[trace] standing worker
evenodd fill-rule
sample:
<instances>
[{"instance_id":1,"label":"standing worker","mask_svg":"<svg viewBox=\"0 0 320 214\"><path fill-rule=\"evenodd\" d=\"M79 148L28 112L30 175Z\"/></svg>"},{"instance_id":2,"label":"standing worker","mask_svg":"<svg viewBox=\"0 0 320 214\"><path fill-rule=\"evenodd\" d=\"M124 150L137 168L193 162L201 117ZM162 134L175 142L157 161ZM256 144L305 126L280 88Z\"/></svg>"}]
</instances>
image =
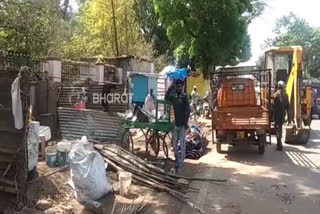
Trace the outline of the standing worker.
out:
<instances>
[{"instance_id":1,"label":"standing worker","mask_svg":"<svg viewBox=\"0 0 320 214\"><path fill-rule=\"evenodd\" d=\"M153 112L155 109L155 97L153 93L153 89L150 89L149 93L146 97L145 99L144 108L147 112L152 113L153 113Z\"/></svg>"},{"instance_id":2,"label":"standing worker","mask_svg":"<svg viewBox=\"0 0 320 214\"><path fill-rule=\"evenodd\" d=\"M274 114L275 126L277 141L277 150L282 151L282 132L283 124L285 120L286 112L288 117L288 121L290 122L289 107L289 103L288 96L285 89L285 84L283 81L279 81L278 84L278 88L274 95L273 114Z\"/></svg>"},{"instance_id":3,"label":"standing worker","mask_svg":"<svg viewBox=\"0 0 320 214\"><path fill-rule=\"evenodd\" d=\"M194 120L196 121L197 116L198 114L197 107L198 103L198 99L199 95L197 91L197 87L195 84L193 87L193 90L191 94L192 101L193 111Z\"/></svg>"},{"instance_id":4,"label":"standing worker","mask_svg":"<svg viewBox=\"0 0 320 214\"><path fill-rule=\"evenodd\" d=\"M181 172L184 162L186 150L185 138L186 138L185 132L188 127L188 122L190 115L190 108L188 98L186 94L182 92L183 82L184 81L178 80L173 84L169 88L165 95L165 100L169 101L172 103L174 110L175 124L173 132L173 144L176 163L176 172Z\"/></svg>"}]
</instances>

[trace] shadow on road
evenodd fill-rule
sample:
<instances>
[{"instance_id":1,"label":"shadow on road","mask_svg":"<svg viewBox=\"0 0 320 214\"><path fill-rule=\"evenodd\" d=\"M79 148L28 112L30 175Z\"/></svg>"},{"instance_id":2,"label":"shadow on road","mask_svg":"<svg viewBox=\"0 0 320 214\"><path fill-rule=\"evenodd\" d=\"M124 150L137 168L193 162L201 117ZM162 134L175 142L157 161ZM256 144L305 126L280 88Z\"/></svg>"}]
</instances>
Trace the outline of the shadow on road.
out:
<instances>
[{"instance_id":1,"label":"shadow on road","mask_svg":"<svg viewBox=\"0 0 320 214\"><path fill-rule=\"evenodd\" d=\"M274 162L283 163L291 163L297 166L309 168L319 169L319 166L310 159L307 155L320 155L318 152L302 150L294 146L288 145L284 145L283 152L276 151L275 146L267 147L267 152L271 154L261 155L257 153L253 147L229 147L225 157L228 160L237 162L249 165L259 165L274 166L274 163L265 160L272 158Z\"/></svg>"}]
</instances>

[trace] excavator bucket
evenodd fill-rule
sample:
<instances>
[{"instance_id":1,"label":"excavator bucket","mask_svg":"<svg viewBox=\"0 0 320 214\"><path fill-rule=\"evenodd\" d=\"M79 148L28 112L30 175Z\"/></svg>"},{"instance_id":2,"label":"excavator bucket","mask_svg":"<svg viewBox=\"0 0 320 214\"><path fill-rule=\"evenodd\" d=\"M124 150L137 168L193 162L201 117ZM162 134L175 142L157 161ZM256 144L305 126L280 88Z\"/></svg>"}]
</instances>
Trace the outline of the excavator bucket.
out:
<instances>
[{"instance_id":1,"label":"excavator bucket","mask_svg":"<svg viewBox=\"0 0 320 214\"><path fill-rule=\"evenodd\" d=\"M285 142L288 144L297 144L301 145L302 144L306 144L308 141L310 134L310 128L307 128L296 130L293 128L286 128L286 135Z\"/></svg>"}]
</instances>

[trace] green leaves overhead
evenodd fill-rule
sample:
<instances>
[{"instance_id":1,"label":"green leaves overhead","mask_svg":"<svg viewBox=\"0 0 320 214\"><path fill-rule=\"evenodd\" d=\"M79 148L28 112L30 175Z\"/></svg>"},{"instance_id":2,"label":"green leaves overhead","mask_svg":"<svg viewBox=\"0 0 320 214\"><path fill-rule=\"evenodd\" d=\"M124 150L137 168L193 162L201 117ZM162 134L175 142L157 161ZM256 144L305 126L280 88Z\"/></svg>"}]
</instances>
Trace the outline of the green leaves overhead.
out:
<instances>
[{"instance_id":1,"label":"green leaves overhead","mask_svg":"<svg viewBox=\"0 0 320 214\"><path fill-rule=\"evenodd\" d=\"M253 18L260 14L264 7L263 0L118 0L113 0L115 12L115 17L112 15L112 0L76 0L79 4L79 10L75 15L70 8L71 0L3 0L0 4L0 48L4 50L10 50L39 55L61 56L68 58L79 58L89 56L114 56L118 53L116 47L118 43L119 55L134 55L142 57L161 59L161 64L173 55L181 66L190 64L201 68L205 73L210 65L233 65L246 60L250 58L250 39L247 32L248 25Z\"/></svg>"},{"instance_id":2,"label":"green leaves overhead","mask_svg":"<svg viewBox=\"0 0 320 214\"><path fill-rule=\"evenodd\" d=\"M85 56L94 56L102 54L104 56L113 56L117 55L116 47L116 43L118 43L119 49L119 55L135 55L149 57L153 55L152 48L143 38L140 34L138 25L136 21L133 6L134 0L113 0L115 13L115 27L113 23L112 4L111 0L93 0L89 1L85 1L81 7L77 19L78 22L76 30L69 44L66 44L65 51L65 55L70 57ZM117 40L115 34L115 29L117 32Z\"/></svg>"},{"instance_id":3,"label":"green leaves overhead","mask_svg":"<svg viewBox=\"0 0 320 214\"><path fill-rule=\"evenodd\" d=\"M247 27L251 20L263 10L264 2L249 0L204 0L200 1L196 0L154 0L155 9L166 29L171 44L174 48L187 49L190 58L195 58L200 64L205 66L212 65L221 65L236 64L239 62L248 60L250 56L250 40L247 31Z\"/></svg>"},{"instance_id":4,"label":"green leaves overhead","mask_svg":"<svg viewBox=\"0 0 320 214\"><path fill-rule=\"evenodd\" d=\"M65 22L62 18L63 12L61 7L60 9L60 0L47 1L47 0L30 1L22 0L2 0L0 6L0 49L3 51L11 51L23 53L31 55L44 55L58 56L61 41L68 33Z\"/></svg>"},{"instance_id":5,"label":"green leaves overhead","mask_svg":"<svg viewBox=\"0 0 320 214\"><path fill-rule=\"evenodd\" d=\"M304 54L303 58L304 64L304 69L308 75L308 77L319 78L320 76L320 28L314 28L309 25L304 19L297 17L295 14L291 13L290 14L279 19L276 23L274 30L276 37L272 39L267 39L264 46L266 47L277 46L290 46L299 45L304 48Z\"/></svg>"},{"instance_id":6,"label":"green leaves overhead","mask_svg":"<svg viewBox=\"0 0 320 214\"><path fill-rule=\"evenodd\" d=\"M172 55L172 49L170 43L166 34L166 30L163 26L159 21L159 17L155 12L153 0L134 0L133 8L135 12L135 18L139 26L140 33L142 34L146 41L152 44L156 56L163 55L163 54L168 55Z\"/></svg>"}]
</instances>

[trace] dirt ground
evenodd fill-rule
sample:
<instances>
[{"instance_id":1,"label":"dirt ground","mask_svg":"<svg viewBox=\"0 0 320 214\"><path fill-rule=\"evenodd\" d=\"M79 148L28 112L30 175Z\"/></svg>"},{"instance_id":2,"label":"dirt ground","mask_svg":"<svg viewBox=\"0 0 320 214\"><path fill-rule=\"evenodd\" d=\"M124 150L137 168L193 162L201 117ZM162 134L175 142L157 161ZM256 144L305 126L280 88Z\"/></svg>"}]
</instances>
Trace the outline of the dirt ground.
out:
<instances>
[{"instance_id":1,"label":"dirt ground","mask_svg":"<svg viewBox=\"0 0 320 214\"><path fill-rule=\"evenodd\" d=\"M60 172L58 172L48 177L44 178L44 176L58 169L59 168L49 168L44 161L38 163L37 169L40 177L34 182L30 184L27 197L30 203L24 206L31 208L36 213L36 202L43 199L50 202L52 206L49 211L55 214L93 214L97 212L79 203L75 198L72 188L67 184L70 179L70 169L66 169ZM118 194L118 192L112 192L98 201L103 204L102 207L103 213L110 213L115 203L115 214L120 213L123 208L128 206L133 203L138 203L142 201L147 204L143 210L142 214L156 213L163 214L169 213L172 210L181 210L181 204L177 203L170 203L176 200L165 193L161 193L149 188L136 184L132 184L129 196L123 197ZM134 137L136 152L140 157L145 158L145 146L143 134L138 130ZM117 174L111 171L107 171L108 179L114 190L117 191L118 185ZM173 164L169 161L163 161L164 157L162 150L159 154L159 158L158 162L169 170ZM174 154L170 149L170 155Z\"/></svg>"},{"instance_id":2,"label":"dirt ground","mask_svg":"<svg viewBox=\"0 0 320 214\"><path fill-rule=\"evenodd\" d=\"M198 182L193 182L191 186L202 189L199 194L190 193L189 196L198 206L203 208L207 213L224 214L267 214L271 213L278 214L284 213L297 214L307 213L310 214L318 214L320 209L320 188L319 184L320 176L320 120L314 120L312 126L312 131L308 144L304 145L291 145L285 144L283 152L275 151L275 139L273 139L272 145L268 146L264 155L258 155L258 147L228 147L224 146L222 150L229 151L224 154L218 154L212 144L210 144L209 153L197 161L188 161L184 174L192 173L202 177L228 178L228 183L221 184ZM179 213L184 214L192 214L196 212L184 206Z\"/></svg>"},{"instance_id":3,"label":"dirt ground","mask_svg":"<svg viewBox=\"0 0 320 214\"><path fill-rule=\"evenodd\" d=\"M70 173L68 169L64 171L56 173L48 178L41 178L42 175L52 172L57 169L48 168L44 162L40 162L38 166L38 170L40 177L38 181L31 184L28 191L28 199L32 199L33 202L28 205L30 207L36 209L35 205L37 201L44 199L52 203L52 208L48 209L55 214L93 214L96 212L89 209L82 205L75 199L72 188L67 183L70 178ZM103 204L102 207L103 213L110 213L115 202L116 201L114 214L121 213L121 210L132 203L138 203L141 201L147 203L143 213L167 213L168 205L171 198L164 193L160 193L146 187L133 184L130 191L131 191L130 195L123 197L116 193L111 192L103 198L98 201ZM118 182L116 173L108 172L108 181L117 189Z\"/></svg>"},{"instance_id":4,"label":"dirt ground","mask_svg":"<svg viewBox=\"0 0 320 214\"><path fill-rule=\"evenodd\" d=\"M313 121L313 129L309 143L303 146L285 145L284 152L275 151L275 145L267 146L265 155L260 155L257 148L245 146L237 147L222 148L229 151L224 154L217 154L215 146L210 143L204 156L197 160L186 160L186 164L181 174L188 176L228 179L227 183L199 182L192 182L191 186L201 189L199 193L189 192L190 200L210 214L260 214L279 213L301 214L301 213L318 214L320 209L320 189L319 185L320 175L320 121ZM75 200L72 189L66 184L70 178L69 170L57 173L47 178L40 177L54 170L47 167L44 162L40 162L38 168L40 179L29 186L28 198L35 202L28 205L33 208L37 200L45 199L51 202L53 213L62 214L89 214L93 213ZM101 200L105 213L109 213L116 199L115 214L120 213L123 207L138 201L143 200L148 203L142 214L192 214L196 212L165 193L160 193L148 188L133 184L129 197L122 197L115 193L110 193ZM143 154L145 148L141 134L135 135L136 151ZM206 139L211 140L210 120L201 120L201 130L208 135ZM108 172L109 181L117 188L116 173ZM165 163L165 168L169 170L173 163L169 161Z\"/></svg>"}]
</instances>

